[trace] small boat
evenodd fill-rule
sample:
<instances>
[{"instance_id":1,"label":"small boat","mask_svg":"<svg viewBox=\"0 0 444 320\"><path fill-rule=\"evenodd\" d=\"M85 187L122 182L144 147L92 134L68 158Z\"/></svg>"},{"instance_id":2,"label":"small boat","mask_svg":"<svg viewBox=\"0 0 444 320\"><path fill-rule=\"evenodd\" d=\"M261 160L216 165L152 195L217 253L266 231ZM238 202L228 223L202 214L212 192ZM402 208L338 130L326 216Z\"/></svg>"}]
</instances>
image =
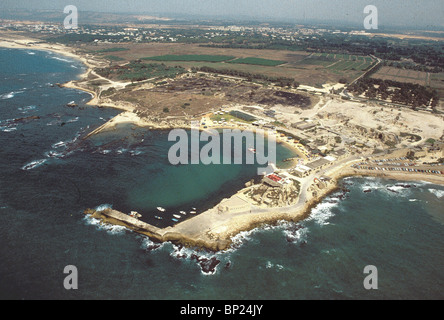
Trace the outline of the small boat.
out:
<instances>
[{"instance_id":1,"label":"small boat","mask_svg":"<svg viewBox=\"0 0 444 320\"><path fill-rule=\"evenodd\" d=\"M139 218L143 216L142 215L135 211L131 211L130 216L135 218Z\"/></svg>"},{"instance_id":2,"label":"small boat","mask_svg":"<svg viewBox=\"0 0 444 320\"><path fill-rule=\"evenodd\" d=\"M182 216L174 214L173 216L178 219L182 218L180 217Z\"/></svg>"},{"instance_id":3,"label":"small boat","mask_svg":"<svg viewBox=\"0 0 444 320\"><path fill-rule=\"evenodd\" d=\"M78 105L73 101L70 102L65 106L70 107L77 107Z\"/></svg>"},{"instance_id":4,"label":"small boat","mask_svg":"<svg viewBox=\"0 0 444 320\"><path fill-rule=\"evenodd\" d=\"M256 149L250 148L248 148L249 151L253 153L256 153Z\"/></svg>"},{"instance_id":5,"label":"small boat","mask_svg":"<svg viewBox=\"0 0 444 320\"><path fill-rule=\"evenodd\" d=\"M190 214L196 214L196 211L190 211Z\"/></svg>"},{"instance_id":6,"label":"small boat","mask_svg":"<svg viewBox=\"0 0 444 320\"><path fill-rule=\"evenodd\" d=\"M171 221L178 222L178 220L174 218L171 219L173 220Z\"/></svg>"},{"instance_id":7,"label":"small boat","mask_svg":"<svg viewBox=\"0 0 444 320\"><path fill-rule=\"evenodd\" d=\"M186 215L186 212L185 211L181 211L179 212L183 215Z\"/></svg>"},{"instance_id":8,"label":"small boat","mask_svg":"<svg viewBox=\"0 0 444 320\"><path fill-rule=\"evenodd\" d=\"M166 211L165 210L165 209L161 207L157 207L158 210L162 212Z\"/></svg>"},{"instance_id":9,"label":"small boat","mask_svg":"<svg viewBox=\"0 0 444 320\"><path fill-rule=\"evenodd\" d=\"M156 216L155 217L156 219L160 220L164 219L162 217Z\"/></svg>"},{"instance_id":10,"label":"small boat","mask_svg":"<svg viewBox=\"0 0 444 320\"><path fill-rule=\"evenodd\" d=\"M193 207L191 209L194 211L197 209Z\"/></svg>"}]
</instances>

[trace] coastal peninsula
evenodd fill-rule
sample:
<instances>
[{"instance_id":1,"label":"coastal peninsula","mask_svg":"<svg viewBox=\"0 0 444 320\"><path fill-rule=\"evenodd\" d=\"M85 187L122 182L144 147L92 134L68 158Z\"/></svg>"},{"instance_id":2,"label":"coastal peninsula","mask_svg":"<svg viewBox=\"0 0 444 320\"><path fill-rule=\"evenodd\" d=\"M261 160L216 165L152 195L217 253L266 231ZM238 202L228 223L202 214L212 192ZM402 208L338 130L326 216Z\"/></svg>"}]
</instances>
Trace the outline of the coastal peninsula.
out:
<instances>
[{"instance_id":1,"label":"coastal peninsula","mask_svg":"<svg viewBox=\"0 0 444 320\"><path fill-rule=\"evenodd\" d=\"M292 159L290 168L276 168L272 174L263 176L259 183L247 182L244 188L229 198L223 200L213 208L163 229L148 224L131 215L110 209L99 211L88 209L85 213L106 223L122 225L158 241L171 241L194 247L200 247L216 251L230 248L232 236L264 224L272 224L281 220L298 221L308 217L311 209L327 195L342 188L340 179L350 176L373 176L404 181L424 180L444 185L443 144L444 123L442 114L421 110L414 110L386 102L364 101L362 96L344 100L344 83L329 83L321 88L271 80L265 84L244 76L233 76L207 69L201 70L168 65L160 66L146 63L137 58L119 63L111 62L97 53L86 53L86 48L74 48L13 35L1 36L0 46L33 50L50 50L82 61L88 69L80 78L61 85L90 93L92 98L88 105L121 109L122 113L87 134L84 139L101 132L114 129L118 124L129 123L153 129L189 128L191 122L198 122L200 130L227 128L246 130L273 129L279 143L293 149L299 157ZM131 73L141 68L154 76L147 78L122 80L118 75Z\"/></svg>"}]
</instances>

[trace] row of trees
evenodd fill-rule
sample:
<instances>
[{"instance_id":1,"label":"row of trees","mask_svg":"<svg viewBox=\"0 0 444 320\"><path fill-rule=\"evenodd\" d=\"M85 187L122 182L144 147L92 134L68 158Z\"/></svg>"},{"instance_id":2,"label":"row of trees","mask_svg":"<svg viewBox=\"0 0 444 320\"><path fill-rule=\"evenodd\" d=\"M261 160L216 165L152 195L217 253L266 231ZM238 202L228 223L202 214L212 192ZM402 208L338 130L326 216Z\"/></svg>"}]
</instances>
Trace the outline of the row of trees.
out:
<instances>
[{"instance_id":1,"label":"row of trees","mask_svg":"<svg viewBox=\"0 0 444 320\"><path fill-rule=\"evenodd\" d=\"M434 73L438 73L443 71L443 68L436 67L427 67L427 66L414 63L410 62L392 61L384 61L383 64L385 66L393 67L401 69L405 69L417 71L427 72Z\"/></svg>"}]
</instances>

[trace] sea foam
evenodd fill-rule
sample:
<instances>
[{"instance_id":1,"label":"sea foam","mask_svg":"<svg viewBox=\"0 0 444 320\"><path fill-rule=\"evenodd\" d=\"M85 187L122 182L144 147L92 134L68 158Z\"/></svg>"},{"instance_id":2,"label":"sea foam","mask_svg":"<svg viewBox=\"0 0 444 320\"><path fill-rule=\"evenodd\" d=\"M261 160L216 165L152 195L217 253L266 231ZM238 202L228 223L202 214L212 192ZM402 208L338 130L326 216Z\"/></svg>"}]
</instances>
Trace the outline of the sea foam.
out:
<instances>
[{"instance_id":1,"label":"sea foam","mask_svg":"<svg viewBox=\"0 0 444 320\"><path fill-rule=\"evenodd\" d=\"M24 170L30 170L40 166L48 160L46 159L39 159L41 160L36 160L31 162L27 164L20 169Z\"/></svg>"},{"instance_id":2,"label":"sea foam","mask_svg":"<svg viewBox=\"0 0 444 320\"><path fill-rule=\"evenodd\" d=\"M441 198L444 197L444 190L432 189L428 189L428 191L435 195L437 198Z\"/></svg>"},{"instance_id":3,"label":"sea foam","mask_svg":"<svg viewBox=\"0 0 444 320\"><path fill-rule=\"evenodd\" d=\"M14 97L16 97L14 96L20 93L23 93L23 91L14 91L0 95L0 99L6 100L4 99L10 99Z\"/></svg>"},{"instance_id":4,"label":"sea foam","mask_svg":"<svg viewBox=\"0 0 444 320\"><path fill-rule=\"evenodd\" d=\"M95 226L97 230L103 230L110 234L115 235L121 235L131 230L123 226L108 224L103 223L100 219L92 218L91 216L87 215L84 218L85 223L88 225Z\"/></svg>"}]
</instances>

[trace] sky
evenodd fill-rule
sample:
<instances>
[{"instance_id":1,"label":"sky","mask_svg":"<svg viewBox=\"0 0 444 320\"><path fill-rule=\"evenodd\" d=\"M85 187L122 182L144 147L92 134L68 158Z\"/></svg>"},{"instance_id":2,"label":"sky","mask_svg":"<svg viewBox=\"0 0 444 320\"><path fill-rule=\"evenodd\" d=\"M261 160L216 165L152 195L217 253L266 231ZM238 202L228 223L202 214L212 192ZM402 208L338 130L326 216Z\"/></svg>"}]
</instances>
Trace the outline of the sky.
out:
<instances>
[{"instance_id":1,"label":"sky","mask_svg":"<svg viewBox=\"0 0 444 320\"><path fill-rule=\"evenodd\" d=\"M41 0L37 1L31 0L0 0L0 8L25 8L33 10L45 9L62 10L67 5L75 5L79 11L118 12L147 14L184 15L207 17L212 18L217 17L250 18L258 20L265 19L281 20L287 22L302 23L314 20L321 22L339 21L350 23L362 23L366 15L363 11L367 5L374 5L378 10L378 21L381 26L400 26L407 27L432 26L444 27L444 0Z\"/></svg>"}]
</instances>

